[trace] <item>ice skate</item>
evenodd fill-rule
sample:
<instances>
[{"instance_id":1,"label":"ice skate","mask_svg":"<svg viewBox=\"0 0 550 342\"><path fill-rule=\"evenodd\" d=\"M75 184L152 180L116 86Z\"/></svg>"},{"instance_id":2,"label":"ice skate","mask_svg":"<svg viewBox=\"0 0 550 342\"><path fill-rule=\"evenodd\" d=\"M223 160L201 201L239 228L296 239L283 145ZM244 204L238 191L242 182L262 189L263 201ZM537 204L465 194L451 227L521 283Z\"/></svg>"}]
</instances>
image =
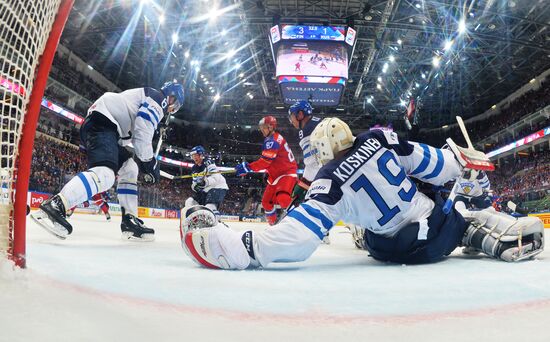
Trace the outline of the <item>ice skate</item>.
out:
<instances>
[{"instance_id":1,"label":"ice skate","mask_svg":"<svg viewBox=\"0 0 550 342\"><path fill-rule=\"evenodd\" d=\"M108 213L105 213L105 216L107 221L111 221L111 217L110 213L106 212Z\"/></svg>"},{"instance_id":2,"label":"ice skate","mask_svg":"<svg viewBox=\"0 0 550 342\"><path fill-rule=\"evenodd\" d=\"M55 195L55 196L43 202L36 213L31 214L31 218L44 229L55 236L61 239L65 239L67 235L72 234L72 226L66 219L66 212L64 203L60 195Z\"/></svg>"},{"instance_id":3,"label":"ice skate","mask_svg":"<svg viewBox=\"0 0 550 342\"><path fill-rule=\"evenodd\" d=\"M154 241L154 230L145 226L143 221L131 214L126 214L124 208L122 208L122 224L121 222L122 239L128 240L147 241Z\"/></svg>"}]
</instances>

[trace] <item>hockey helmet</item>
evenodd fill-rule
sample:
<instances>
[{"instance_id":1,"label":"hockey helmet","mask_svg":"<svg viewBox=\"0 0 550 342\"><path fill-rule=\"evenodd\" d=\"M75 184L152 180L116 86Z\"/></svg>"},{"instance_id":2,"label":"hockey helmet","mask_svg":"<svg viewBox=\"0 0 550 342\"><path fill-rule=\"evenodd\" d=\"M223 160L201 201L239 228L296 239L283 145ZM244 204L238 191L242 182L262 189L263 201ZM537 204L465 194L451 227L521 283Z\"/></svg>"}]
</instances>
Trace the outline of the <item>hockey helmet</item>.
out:
<instances>
[{"instance_id":1,"label":"hockey helmet","mask_svg":"<svg viewBox=\"0 0 550 342\"><path fill-rule=\"evenodd\" d=\"M310 143L316 150L315 155L318 162L323 165L334 159L336 154L341 151L352 147L355 139L349 127L345 122L338 118L333 117L331 118L326 118L319 123L310 136Z\"/></svg>"},{"instance_id":2,"label":"hockey helmet","mask_svg":"<svg viewBox=\"0 0 550 342\"><path fill-rule=\"evenodd\" d=\"M191 149L190 154L191 156L195 154L204 155L206 154L206 152L205 148L201 145L197 145Z\"/></svg>"},{"instance_id":3,"label":"hockey helmet","mask_svg":"<svg viewBox=\"0 0 550 342\"><path fill-rule=\"evenodd\" d=\"M289 117L293 114L297 116L297 115L301 110L303 113L304 117L307 116L312 115L313 111L313 108L310 103L306 100L302 100L297 102L290 107L288 113Z\"/></svg>"},{"instance_id":4,"label":"hockey helmet","mask_svg":"<svg viewBox=\"0 0 550 342\"><path fill-rule=\"evenodd\" d=\"M277 125L277 121L275 117L270 115L271 116L266 116L262 118L259 122L259 126L269 126L274 130L276 129Z\"/></svg>"},{"instance_id":5,"label":"hockey helmet","mask_svg":"<svg viewBox=\"0 0 550 342\"><path fill-rule=\"evenodd\" d=\"M175 82L166 82L161 88L162 92L167 98L171 96L173 100L172 104L168 99L168 111L171 115L176 112L180 109L183 104L184 100L184 90L182 85L174 81Z\"/></svg>"}]
</instances>

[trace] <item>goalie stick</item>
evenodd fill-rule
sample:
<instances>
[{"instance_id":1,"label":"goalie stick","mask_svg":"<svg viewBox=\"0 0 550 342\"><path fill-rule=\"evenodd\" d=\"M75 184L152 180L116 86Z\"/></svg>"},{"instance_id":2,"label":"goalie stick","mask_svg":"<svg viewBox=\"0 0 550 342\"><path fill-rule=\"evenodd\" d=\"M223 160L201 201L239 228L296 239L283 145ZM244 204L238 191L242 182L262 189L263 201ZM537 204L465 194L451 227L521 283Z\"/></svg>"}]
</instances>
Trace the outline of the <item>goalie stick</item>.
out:
<instances>
[{"instance_id":1,"label":"goalie stick","mask_svg":"<svg viewBox=\"0 0 550 342\"><path fill-rule=\"evenodd\" d=\"M490 171L494 171L495 167L494 165L483 152L475 150L469 136L464 123L460 116L456 116L457 122L469 148L464 148L456 145L452 139L448 138L446 141L450 148L457 157L457 159L464 169L463 173L461 174L460 178L456 179L453 187L443 207L443 211L446 215L450 213L457 193L459 189L459 179L464 177L467 169Z\"/></svg>"}]
</instances>

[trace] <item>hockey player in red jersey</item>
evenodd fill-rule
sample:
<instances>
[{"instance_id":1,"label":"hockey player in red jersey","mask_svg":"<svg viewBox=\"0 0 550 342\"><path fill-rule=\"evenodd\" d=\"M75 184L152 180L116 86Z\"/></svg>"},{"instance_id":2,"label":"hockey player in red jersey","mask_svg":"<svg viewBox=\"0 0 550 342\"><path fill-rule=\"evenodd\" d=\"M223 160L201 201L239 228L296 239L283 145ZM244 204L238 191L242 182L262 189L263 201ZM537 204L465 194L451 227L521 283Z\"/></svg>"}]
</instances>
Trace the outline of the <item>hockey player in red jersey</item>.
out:
<instances>
[{"instance_id":1,"label":"hockey player in red jersey","mask_svg":"<svg viewBox=\"0 0 550 342\"><path fill-rule=\"evenodd\" d=\"M92 200L97 207L99 207L99 211L103 212L107 220L109 221L111 220L111 216L109 212L109 206L107 201L109 200L109 196L107 192L104 192L96 194L92 197ZM77 206L72 206L67 213L67 217L73 216L72 215ZM87 208L91 205L89 201L86 201L82 203L84 207Z\"/></svg>"},{"instance_id":2,"label":"hockey player in red jersey","mask_svg":"<svg viewBox=\"0 0 550 342\"><path fill-rule=\"evenodd\" d=\"M268 184L263 195L262 203L268 223L273 226L277 221L277 215L275 205L278 205L285 210L292 202L291 194L297 179L297 166L294 155L283 136L276 131L277 123L276 119L272 116L266 116L259 121L259 128L265 138L260 159L251 163L244 162L236 166L236 172L237 176L242 176L249 172L265 170L268 175Z\"/></svg>"}]
</instances>

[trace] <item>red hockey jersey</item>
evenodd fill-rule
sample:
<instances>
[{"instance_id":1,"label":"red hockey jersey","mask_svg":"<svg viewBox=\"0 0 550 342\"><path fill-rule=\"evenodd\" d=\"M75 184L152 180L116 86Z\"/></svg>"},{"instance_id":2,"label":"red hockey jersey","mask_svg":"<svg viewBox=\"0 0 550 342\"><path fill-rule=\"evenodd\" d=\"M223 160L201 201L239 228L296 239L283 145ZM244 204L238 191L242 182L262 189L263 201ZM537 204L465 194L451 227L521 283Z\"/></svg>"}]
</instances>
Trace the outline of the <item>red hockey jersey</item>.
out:
<instances>
[{"instance_id":1,"label":"red hockey jersey","mask_svg":"<svg viewBox=\"0 0 550 342\"><path fill-rule=\"evenodd\" d=\"M277 132L275 132L270 136L265 138L262 149L262 154L259 160L256 161L249 164L249 167L254 171L266 170L269 177L268 182L272 182L280 176L288 174L296 174L297 168L297 164L294 156L284 137Z\"/></svg>"}]
</instances>

